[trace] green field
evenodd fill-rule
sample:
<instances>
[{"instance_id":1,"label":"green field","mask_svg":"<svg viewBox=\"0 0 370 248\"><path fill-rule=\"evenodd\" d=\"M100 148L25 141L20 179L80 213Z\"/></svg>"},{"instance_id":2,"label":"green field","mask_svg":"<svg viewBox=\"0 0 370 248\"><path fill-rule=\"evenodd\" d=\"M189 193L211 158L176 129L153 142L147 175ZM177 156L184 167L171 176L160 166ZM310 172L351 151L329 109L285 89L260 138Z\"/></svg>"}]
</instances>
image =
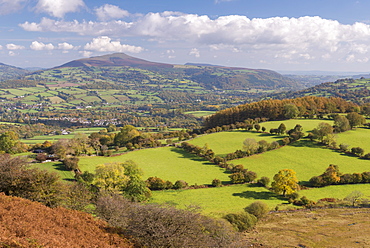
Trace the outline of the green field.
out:
<instances>
[{"instance_id":1,"label":"green field","mask_svg":"<svg viewBox=\"0 0 370 248\"><path fill-rule=\"evenodd\" d=\"M266 133L260 133L252 131L238 130L233 131L223 132L216 133L200 136L188 142L201 147L202 147L206 144L218 155L224 156L228 153L235 152L237 150L242 150L243 146L243 141L248 138L252 138L257 141L264 140L270 143L274 141L282 140L281 139L286 136L279 136L273 135Z\"/></svg>"},{"instance_id":2,"label":"green field","mask_svg":"<svg viewBox=\"0 0 370 248\"><path fill-rule=\"evenodd\" d=\"M341 172L346 173L360 173L370 170L369 161L341 153L312 143L306 140L301 140L287 146L261 154L254 155L249 157L231 161L229 162L236 164L243 164L244 167L257 173L259 177L265 176L272 178L280 169L293 169L297 174L298 181L307 181L312 177L322 174L329 165L332 164L338 165Z\"/></svg>"},{"instance_id":3,"label":"green field","mask_svg":"<svg viewBox=\"0 0 370 248\"><path fill-rule=\"evenodd\" d=\"M168 181L184 180L190 184L209 185L213 179L218 178L228 186L217 188L182 190L154 191L151 202L172 204L183 208L189 205L199 205L204 213L215 216L220 216L226 213L240 211L247 205L257 200L265 201L272 209L277 205L281 205L281 208L291 207L286 200L262 187L247 184L241 185L228 185L229 175L222 169L200 158L185 152L181 148L169 147L156 148L137 150L113 157L80 157L79 167L83 171L94 172L96 165L106 163L123 162L127 160L134 160L144 172L144 179L154 175ZM365 171L370 171L369 160L360 159L319 145L306 139L303 139L292 144L265 153L231 161L228 163L241 164L249 170L256 172L259 178L265 176L272 178L280 169L293 169L296 173L299 181L306 182L312 177L322 174L330 164L337 164L342 173L361 173ZM242 143L246 138L263 139L269 142L280 139L284 136L274 136L267 133L260 133L253 131L235 130L226 132L221 132L198 136L198 137L188 142L200 146L206 144L218 154L225 154L242 148ZM300 196L304 195L313 200L329 197L338 198L343 198L355 190L363 192L366 197L370 197L370 184L360 184L356 185L340 185L299 191ZM360 146L366 149L370 148L369 139L370 129L359 128L345 133L337 134L339 143L344 142L354 146ZM283 121L289 130L297 124L301 124L305 131L310 131L319 124L322 120L308 120L301 119L295 120ZM63 170L61 165L57 163L44 163L37 166L58 172L63 179L73 179L72 173ZM77 133L87 133L98 131L102 128L77 129L71 136ZM260 123L267 128L277 128L282 121ZM60 138L67 137L61 135Z\"/></svg>"},{"instance_id":4,"label":"green field","mask_svg":"<svg viewBox=\"0 0 370 248\"><path fill-rule=\"evenodd\" d=\"M342 143L348 144L349 145L349 149L353 147L360 147L364 149L365 150L365 154L370 152L370 141L369 143L370 135L370 129L366 128L355 128L357 129L350 130L346 132L338 134L337 137L337 143L338 145Z\"/></svg>"},{"instance_id":5,"label":"green field","mask_svg":"<svg viewBox=\"0 0 370 248\"><path fill-rule=\"evenodd\" d=\"M107 163L122 162L129 160L135 161L143 171L145 179L151 176L155 176L174 182L178 180L184 180L190 184L211 184L213 179L217 178L223 181L229 181L228 174L224 173L224 170L209 162L190 154L185 153L182 149L171 147L162 147L160 148L156 148L133 151L120 156L112 157L81 157L80 159L79 166L82 171L89 171L94 172L96 165Z\"/></svg>"},{"instance_id":6,"label":"green field","mask_svg":"<svg viewBox=\"0 0 370 248\"><path fill-rule=\"evenodd\" d=\"M265 200L272 210L277 205L287 201L285 200L279 199L280 197L273 193L262 187L255 187L251 185L244 184L242 185L234 185L216 188L211 188L188 190L179 190L157 191L152 192L153 196L151 202L172 204L180 208L185 208L186 206L195 205L201 207L202 212L211 215L219 217L227 213L234 212L238 212L248 205L258 200Z\"/></svg>"}]
</instances>

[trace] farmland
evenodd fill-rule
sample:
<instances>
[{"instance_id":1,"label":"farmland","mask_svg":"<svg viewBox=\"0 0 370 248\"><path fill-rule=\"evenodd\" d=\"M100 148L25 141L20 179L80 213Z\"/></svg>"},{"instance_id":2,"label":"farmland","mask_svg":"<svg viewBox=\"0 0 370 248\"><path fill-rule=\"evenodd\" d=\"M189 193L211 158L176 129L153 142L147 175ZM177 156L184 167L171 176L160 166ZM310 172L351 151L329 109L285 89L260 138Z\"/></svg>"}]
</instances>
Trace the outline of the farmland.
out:
<instances>
[{"instance_id":1,"label":"farmland","mask_svg":"<svg viewBox=\"0 0 370 248\"><path fill-rule=\"evenodd\" d=\"M174 182L181 179L192 185L210 185L212 180L218 178L227 186L215 188L211 187L198 189L154 191L151 202L171 204L181 208L191 205L197 205L201 207L203 213L215 216L221 216L228 212L237 212L247 205L257 200L264 200L272 210L278 204L283 208L290 207L286 204L286 199L282 198L263 187L259 187L252 184L229 185L229 174L223 169L195 155L187 153L182 149L171 146L145 149L128 152L120 156L108 157L80 157L79 168L83 171L93 172L98 164L121 162L128 160L134 160L144 172L144 179L151 177L157 177ZM265 176L272 178L280 169L293 169L297 174L298 180L305 184L312 177L323 173L329 164L337 164L342 173L361 173L368 170L369 160L362 159L325 147L307 139L303 139L289 145L268 152L230 161L234 164L242 164L246 168L257 173L258 178ZM198 136L188 142L201 147L207 144L216 154L221 156L242 148L245 138L252 138L258 141L263 139L269 142L281 140L285 135L273 135L256 131L234 130L232 131L220 132ZM366 196L370 196L370 186L365 184L355 185L338 185L299 191L300 195L316 201L322 198L343 198L355 190L363 192ZM370 134L370 129L358 128L347 132L338 134L336 138L342 142L366 148L367 138ZM294 119L284 121L260 123L262 127L273 128L284 122L288 129L300 123L305 131L310 131L318 125L323 120L311 119ZM42 164L42 168L54 169L65 179L73 179L72 174L62 170L62 165L57 163ZM93 130L81 130L78 132L84 132ZM333 124L331 120L324 121Z\"/></svg>"}]
</instances>

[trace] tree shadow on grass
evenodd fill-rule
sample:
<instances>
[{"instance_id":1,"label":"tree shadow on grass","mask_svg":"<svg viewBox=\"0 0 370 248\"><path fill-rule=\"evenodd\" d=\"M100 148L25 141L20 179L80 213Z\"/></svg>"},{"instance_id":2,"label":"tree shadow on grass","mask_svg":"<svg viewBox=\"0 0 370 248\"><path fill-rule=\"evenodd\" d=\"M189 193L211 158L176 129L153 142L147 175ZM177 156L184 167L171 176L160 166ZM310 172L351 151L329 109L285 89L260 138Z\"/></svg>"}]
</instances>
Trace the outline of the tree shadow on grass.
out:
<instances>
[{"instance_id":1,"label":"tree shadow on grass","mask_svg":"<svg viewBox=\"0 0 370 248\"><path fill-rule=\"evenodd\" d=\"M201 157L199 157L193 154L191 154L187 152L182 149L178 148L171 148L171 151L176 153L182 156L182 157L180 158L189 159L193 161L200 162L207 164L211 164L212 166L213 164Z\"/></svg>"},{"instance_id":2,"label":"tree shadow on grass","mask_svg":"<svg viewBox=\"0 0 370 248\"><path fill-rule=\"evenodd\" d=\"M63 163L55 163L57 164L53 164L52 166L55 170L68 172L69 170L66 169Z\"/></svg>"},{"instance_id":3,"label":"tree shadow on grass","mask_svg":"<svg viewBox=\"0 0 370 248\"><path fill-rule=\"evenodd\" d=\"M307 140L301 139L301 140L294 142L290 144L289 145L289 146L296 147L303 147L316 148L329 149L323 146L318 144L317 144L309 140Z\"/></svg>"},{"instance_id":4,"label":"tree shadow on grass","mask_svg":"<svg viewBox=\"0 0 370 248\"><path fill-rule=\"evenodd\" d=\"M171 148L171 151L183 156L179 158L181 158L188 159L194 161L199 162L205 165L208 165L216 167L220 169L222 169L222 168L213 163L212 163L205 159L201 157L199 157L193 154L191 154L187 152L182 149L178 148ZM223 173L228 174L230 174L230 172L224 169Z\"/></svg>"},{"instance_id":5,"label":"tree shadow on grass","mask_svg":"<svg viewBox=\"0 0 370 248\"><path fill-rule=\"evenodd\" d=\"M265 192L247 191L243 191L245 192L238 193L234 193L231 195L236 196L242 198L248 199L269 200L276 199L281 200L285 200L285 198L276 194L272 192L268 192L264 191Z\"/></svg>"}]
</instances>

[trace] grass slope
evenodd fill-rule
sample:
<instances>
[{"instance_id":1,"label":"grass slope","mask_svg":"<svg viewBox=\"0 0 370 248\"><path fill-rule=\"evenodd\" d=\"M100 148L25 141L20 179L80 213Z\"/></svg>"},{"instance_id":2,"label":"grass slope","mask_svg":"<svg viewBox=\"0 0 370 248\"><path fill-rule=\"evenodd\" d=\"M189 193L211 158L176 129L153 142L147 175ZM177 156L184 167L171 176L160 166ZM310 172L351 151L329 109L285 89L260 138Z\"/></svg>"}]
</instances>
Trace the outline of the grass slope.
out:
<instances>
[{"instance_id":1,"label":"grass slope","mask_svg":"<svg viewBox=\"0 0 370 248\"><path fill-rule=\"evenodd\" d=\"M184 208L190 205L195 205L201 207L201 211L205 214L220 217L228 213L242 211L243 208L257 200L264 200L272 210L275 206L284 202L280 197L273 193L262 187L257 187L247 184L241 185L232 185L223 187L188 190L153 191L152 202L172 204L180 208Z\"/></svg>"},{"instance_id":2,"label":"grass slope","mask_svg":"<svg viewBox=\"0 0 370 248\"><path fill-rule=\"evenodd\" d=\"M266 176L272 179L272 178L280 169L293 169L297 174L298 181L308 181L312 176L321 175L330 164L334 164L338 165L341 172L345 173L349 173L369 171L369 161L350 156L315 144L307 140L302 140L292 144L269 152L231 161L231 163L238 164L243 164L245 168L256 172L259 177Z\"/></svg>"},{"instance_id":3,"label":"grass slope","mask_svg":"<svg viewBox=\"0 0 370 248\"><path fill-rule=\"evenodd\" d=\"M80 159L79 166L82 171L89 171L94 172L96 165L107 163L119 162L123 162L127 160L132 160L137 163L144 173L144 177L145 179L151 176L156 176L165 180L169 180L173 182L177 180L184 180L190 184L210 184L215 177L223 181L228 181L228 174L224 173L224 170L208 162L193 155L186 153L181 149L170 147L160 147L162 148L149 149L133 151L120 156L112 157L81 157Z\"/></svg>"},{"instance_id":4,"label":"grass slope","mask_svg":"<svg viewBox=\"0 0 370 248\"><path fill-rule=\"evenodd\" d=\"M350 130L343 133L338 134L337 137L337 141L338 145L342 143L348 144L349 148L356 147L360 147L364 149L365 150L365 154L370 152L370 141L369 143L370 135L370 129L366 128L355 128L357 129Z\"/></svg>"}]
</instances>

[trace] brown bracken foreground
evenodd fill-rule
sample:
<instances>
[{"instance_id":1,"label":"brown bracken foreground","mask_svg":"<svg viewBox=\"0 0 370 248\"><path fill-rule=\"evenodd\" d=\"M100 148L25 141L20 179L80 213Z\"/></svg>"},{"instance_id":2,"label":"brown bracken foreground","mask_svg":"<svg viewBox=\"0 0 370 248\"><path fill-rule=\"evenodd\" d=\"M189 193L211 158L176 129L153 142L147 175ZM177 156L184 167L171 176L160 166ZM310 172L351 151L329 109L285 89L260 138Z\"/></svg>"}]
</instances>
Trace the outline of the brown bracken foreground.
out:
<instances>
[{"instance_id":1,"label":"brown bracken foreground","mask_svg":"<svg viewBox=\"0 0 370 248\"><path fill-rule=\"evenodd\" d=\"M255 229L246 234L248 240L256 246L271 247L292 247L311 248L315 247L338 248L345 248L370 247L370 208L345 208L343 209L317 209L310 211L274 212L269 214L265 219L258 223Z\"/></svg>"},{"instance_id":2,"label":"brown bracken foreground","mask_svg":"<svg viewBox=\"0 0 370 248\"><path fill-rule=\"evenodd\" d=\"M60 208L50 208L45 206L40 203L34 202L20 198L7 196L0 194L0 247L51 247L55 248L60 247L83 247L90 248L97 247L101 248L106 247L132 247L129 241L116 234L114 228L109 228L105 222L99 220L95 220L92 216L86 213Z\"/></svg>"}]
</instances>

